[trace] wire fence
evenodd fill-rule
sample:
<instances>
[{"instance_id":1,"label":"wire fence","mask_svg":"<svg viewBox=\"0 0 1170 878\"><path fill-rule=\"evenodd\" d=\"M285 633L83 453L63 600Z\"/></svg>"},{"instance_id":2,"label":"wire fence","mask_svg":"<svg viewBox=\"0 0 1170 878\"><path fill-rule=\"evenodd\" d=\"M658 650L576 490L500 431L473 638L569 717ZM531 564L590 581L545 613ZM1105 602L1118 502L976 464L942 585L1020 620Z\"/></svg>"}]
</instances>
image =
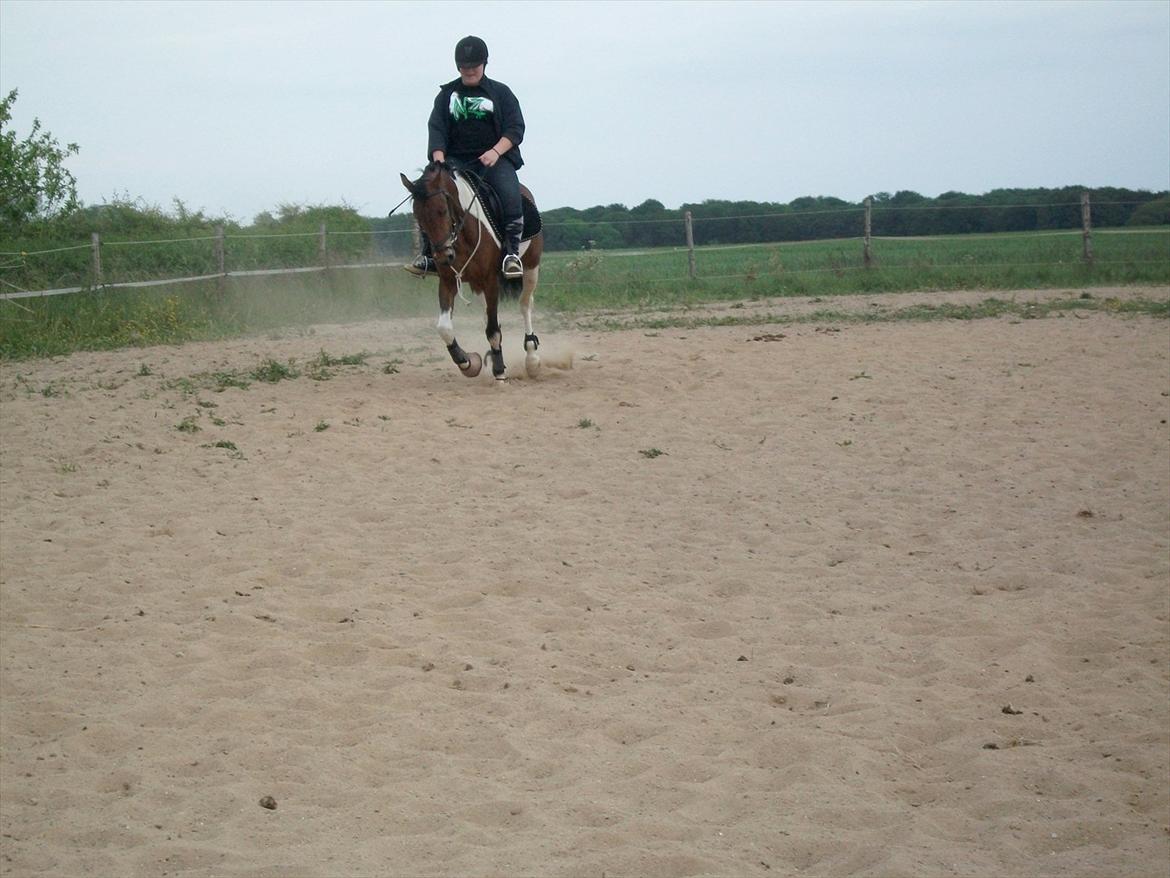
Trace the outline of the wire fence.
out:
<instances>
[{"instance_id":1,"label":"wire fence","mask_svg":"<svg viewBox=\"0 0 1170 878\"><path fill-rule=\"evenodd\" d=\"M211 234L141 240L105 239L93 232L89 243L30 250L0 250L0 300L51 296L95 290L173 285L205 281L225 283L232 278L400 267L417 251L417 229L330 229L324 222L314 231L227 233L221 225ZM620 226L666 229L646 236L646 246L617 250L605 248L607 256L635 258L657 253L686 251L688 273L645 282L670 282L698 278L697 253L755 247L769 243L824 241L861 247L859 264L796 269L807 273L870 270L876 266L874 244L959 236L945 235L874 234L874 228L896 228L905 216L926 212L978 211L986 216L1024 210L1043 212L1047 221L1060 214L1065 228L1006 233L1013 237L1066 236L1080 232L1079 260L1087 265L1110 263L1097 259L1093 249L1093 210L1109 215L1109 208L1131 208L1144 202L1102 201L1091 204L1086 192L1079 204L875 205L870 198L861 206L693 217L691 210L669 217L618 219L588 217L544 224L547 233L571 228L578 234ZM749 240L738 243L721 242L730 223L739 235L750 229ZM745 274L708 273L702 277L713 280L753 276ZM1080 228L1068 228L1069 210L1079 212ZM967 263L935 263L935 268L960 268ZM1164 257L1140 262L1170 263L1170 248ZM900 265L885 259L882 269L898 269ZM28 284L29 276L47 279L48 283ZM585 238L585 250L598 246L592 238ZM1019 266L1051 264L1020 261ZM980 238L1005 237L990 232ZM52 279L72 281L54 286ZM1057 262L1075 257L1060 255ZM1125 233L1112 228L1107 234Z\"/></svg>"}]
</instances>

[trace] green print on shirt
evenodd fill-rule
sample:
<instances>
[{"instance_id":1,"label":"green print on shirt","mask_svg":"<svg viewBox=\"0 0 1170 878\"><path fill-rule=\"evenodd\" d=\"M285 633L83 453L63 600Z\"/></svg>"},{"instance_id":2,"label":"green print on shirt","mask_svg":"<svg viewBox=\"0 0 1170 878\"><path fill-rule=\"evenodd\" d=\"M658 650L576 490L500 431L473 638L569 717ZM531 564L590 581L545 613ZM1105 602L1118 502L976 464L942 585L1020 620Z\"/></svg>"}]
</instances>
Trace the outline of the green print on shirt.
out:
<instances>
[{"instance_id":1,"label":"green print on shirt","mask_svg":"<svg viewBox=\"0 0 1170 878\"><path fill-rule=\"evenodd\" d=\"M485 97L471 96L463 98L456 92L452 92L449 108L452 117L457 121L465 119L485 119L490 113L494 112L494 106L492 101Z\"/></svg>"}]
</instances>

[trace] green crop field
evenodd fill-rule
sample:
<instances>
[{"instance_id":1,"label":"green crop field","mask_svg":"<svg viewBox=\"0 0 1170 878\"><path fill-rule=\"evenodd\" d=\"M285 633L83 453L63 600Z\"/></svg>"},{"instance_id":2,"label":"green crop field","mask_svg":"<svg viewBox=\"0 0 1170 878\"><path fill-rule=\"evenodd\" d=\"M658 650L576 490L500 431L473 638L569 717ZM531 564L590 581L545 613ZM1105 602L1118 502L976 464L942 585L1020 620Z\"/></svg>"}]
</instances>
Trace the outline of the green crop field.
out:
<instances>
[{"instance_id":1,"label":"green crop field","mask_svg":"<svg viewBox=\"0 0 1170 878\"><path fill-rule=\"evenodd\" d=\"M1085 264L1080 232L873 239L871 267L865 268L861 239L699 248L695 251L696 277L690 278L686 249L557 252L544 255L537 297L539 310L568 320L601 310L633 311L796 296L840 296L886 292L971 289L998 290L1170 284L1170 228L1135 231L1098 230L1092 237L1094 263ZM324 273L228 278L222 289L216 280L142 288L107 288L71 294L0 301L0 358L13 359L64 354L74 351L223 338L324 322L337 323L435 314L436 280L416 280L397 268L337 269ZM1165 315L1165 307L1154 302L1145 312Z\"/></svg>"}]
</instances>

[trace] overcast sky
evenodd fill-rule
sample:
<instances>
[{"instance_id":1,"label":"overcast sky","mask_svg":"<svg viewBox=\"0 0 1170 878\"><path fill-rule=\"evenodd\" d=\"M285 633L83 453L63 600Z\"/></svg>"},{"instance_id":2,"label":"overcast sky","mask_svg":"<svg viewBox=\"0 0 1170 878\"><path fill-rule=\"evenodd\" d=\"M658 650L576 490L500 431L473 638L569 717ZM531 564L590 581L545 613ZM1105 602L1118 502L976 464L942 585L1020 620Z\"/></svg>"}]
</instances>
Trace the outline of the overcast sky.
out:
<instances>
[{"instance_id":1,"label":"overcast sky","mask_svg":"<svg viewBox=\"0 0 1170 878\"><path fill-rule=\"evenodd\" d=\"M1170 190L1170 0L1111 0L1107 2L547 2L153 2L0 0L0 91L19 90L12 126L23 138L36 116L61 143L77 142L82 152L68 161L87 205L128 196L171 211L175 197L192 209L245 221L282 204L347 204L368 216L382 216L404 196L398 172L414 176L425 160L427 117L439 84L454 78L453 45L468 33L483 37L491 50L487 74L513 87L527 122L522 176L543 208L621 203L633 207L651 197L670 207L710 199L786 202L803 195L831 195L854 201L876 192L910 189L931 197L952 189L978 194L1004 187L1111 186Z\"/></svg>"}]
</instances>

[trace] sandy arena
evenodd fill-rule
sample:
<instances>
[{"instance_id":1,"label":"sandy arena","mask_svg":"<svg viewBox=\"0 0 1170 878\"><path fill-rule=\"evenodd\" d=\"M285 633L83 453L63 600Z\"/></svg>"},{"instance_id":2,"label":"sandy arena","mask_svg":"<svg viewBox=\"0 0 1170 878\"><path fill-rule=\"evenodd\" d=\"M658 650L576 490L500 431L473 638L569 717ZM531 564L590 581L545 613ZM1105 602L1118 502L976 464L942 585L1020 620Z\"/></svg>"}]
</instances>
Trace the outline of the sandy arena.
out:
<instances>
[{"instance_id":1,"label":"sandy arena","mask_svg":"<svg viewBox=\"0 0 1170 878\"><path fill-rule=\"evenodd\" d=\"M277 338L88 354L0 366L0 874L16 876L979 876L1166 876L1170 853L1170 320L1086 312L1032 320L798 324L595 332L537 325L551 364L537 380L464 379L449 361L430 319L322 327ZM364 365L216 392L211 374L246 373L267 358L304 365L323 350L334 356L374 351ZM465 306L456 319L461 341L482 344L481 319ZM859 297L853 308L896 307L912 297ZM1093 293L1170 297L1166 287ZM513 341L521 324L512 305L501 318Z\"/></svg>"}]
</instances>

